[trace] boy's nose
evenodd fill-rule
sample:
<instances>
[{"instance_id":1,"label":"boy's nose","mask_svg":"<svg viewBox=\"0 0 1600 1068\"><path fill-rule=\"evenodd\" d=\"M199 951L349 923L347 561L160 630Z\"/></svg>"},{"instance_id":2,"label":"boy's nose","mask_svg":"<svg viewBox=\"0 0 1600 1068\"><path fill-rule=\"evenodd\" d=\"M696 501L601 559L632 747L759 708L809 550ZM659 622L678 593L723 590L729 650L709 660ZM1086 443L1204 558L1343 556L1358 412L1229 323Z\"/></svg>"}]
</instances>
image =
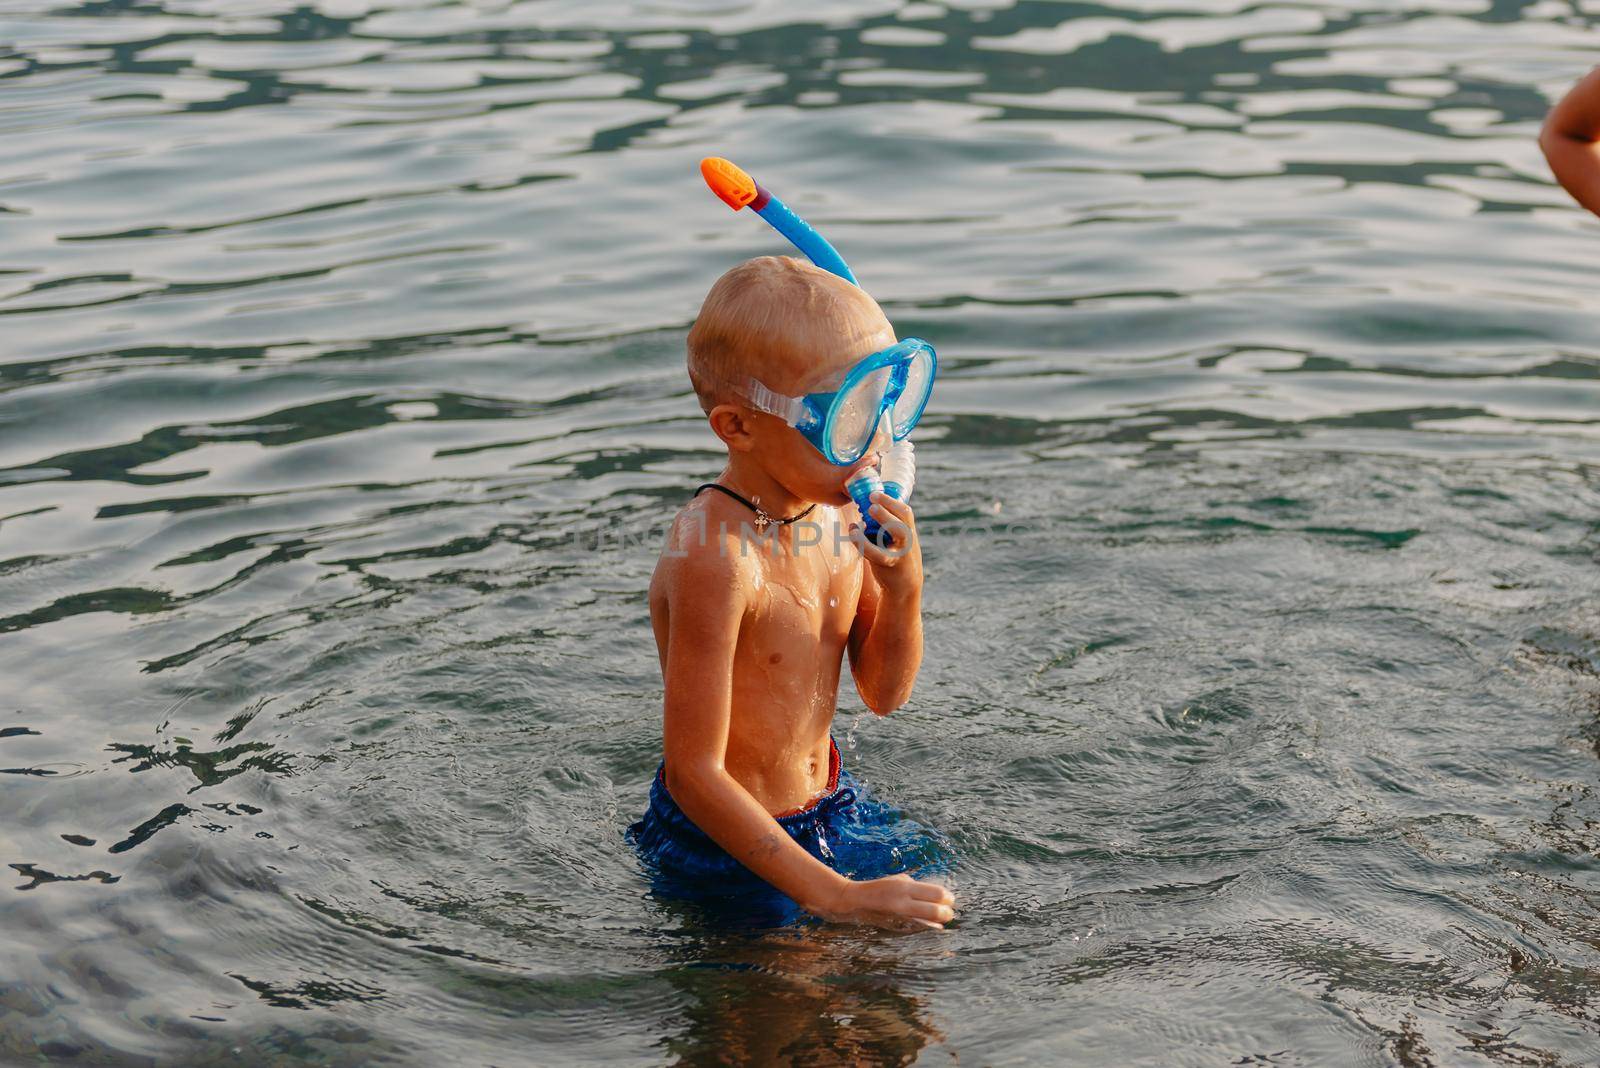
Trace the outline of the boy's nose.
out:
<instances>
[{"instance_id":1,"label":"boy's nose","mask_svg":"<svg viewBox=\"0 0 1600 1068\"><path fill-rule=\"evenodd\" d=\"M891 413L887 411L881 415L873 437L867 450L868 454L881 454L887 451L893 444Z\"/></svg>"}]
</instances>

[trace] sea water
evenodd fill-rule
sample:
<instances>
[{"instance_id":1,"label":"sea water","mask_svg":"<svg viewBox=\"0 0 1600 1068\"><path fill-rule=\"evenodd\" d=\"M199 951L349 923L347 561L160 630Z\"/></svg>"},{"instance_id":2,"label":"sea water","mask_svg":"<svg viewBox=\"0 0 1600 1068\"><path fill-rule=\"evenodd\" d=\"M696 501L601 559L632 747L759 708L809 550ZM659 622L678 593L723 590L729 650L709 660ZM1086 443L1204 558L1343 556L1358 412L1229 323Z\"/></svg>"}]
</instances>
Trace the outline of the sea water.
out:
<instances>
[{"instance_id":1,"label":"sea water","mask_svg":"<svg viewBox=\"0 0 1600 1068\"><path fill-rule=\"evenodd\" d=\"M1594 16L1566 3L931 3L535 4L21 0L0 27L0 872L0 1061L102 1064L323 1064L1591 1065L1600 1059L1594 991L1599 757L1600 228L1550 183L1533 140L1547 104L1594 61ZM927 658L907 708L866 721L845 674L846 762L875 792L951 837L960 921L943 934L899 938L850 929L729 930L652 897L623 838L660 756L660 680L644 593L671 516L721 461L683 373L683 334L714 277L744 257L785 251L766 227L711 199L695 169L709 153L736 158L825 231L902 334L938 345L941 379L917 436Z\"/></svg>"}]
</instances>

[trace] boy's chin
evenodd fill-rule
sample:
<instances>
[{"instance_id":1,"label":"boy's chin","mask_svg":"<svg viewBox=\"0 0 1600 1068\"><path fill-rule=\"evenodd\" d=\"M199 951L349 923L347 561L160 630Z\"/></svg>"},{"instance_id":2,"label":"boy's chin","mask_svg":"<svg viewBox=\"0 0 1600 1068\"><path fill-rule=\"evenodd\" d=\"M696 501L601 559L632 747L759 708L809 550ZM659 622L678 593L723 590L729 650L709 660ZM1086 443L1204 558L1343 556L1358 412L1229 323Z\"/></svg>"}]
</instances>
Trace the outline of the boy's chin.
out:
<instances>
[{"instance_id":1,"label":"boy's chin","mask_svg":"<svg viewBox=\"0 0 1600 1068\"><path fill-rule=\"evenodd\" d=\"M827 489L820 486L812 486L799 494L812 504L826 504L836 508L846 504L850 504L850 495L845 490L845 486L841 485L836 489Z\"/></svg>"},{"instance_id":2,"label":"boy's chin","mask_svg":"<svg viewBox=\"0 0 1600 1068\"><path fill-rule=\"evenodd\" d=\"M849 503L851 499L845 489L845 483L850 469L830 465L820 469L807 464L804 469L773 473L790 492L811 504L837 506Z\"/></svg>"},{"instance_id":3,"label":"boy's chin","mask_svg":"<svg viewBox=\"0 0 1600 1068\"><path fill-rule=\"evenodd\" d=\"M824 505L836 507L851 503L851 499L842 487L833 492L818 488L809 488L797 494L810 504Z\"/></svg>"},{"instance_id":4,"label":"boy's chin","mask_svg":"<svg viewBox=\"0 0 1600 1068\"><path fill-rule=\"evenodd\" d=\"M831 477L826 480L820 480L809 485L803 493L806 499L814 503L835 506L851 503L851 498L844 488L847 472L845 468L838 468L836 474L830 472Z\"/></svg>"}]
</instances>

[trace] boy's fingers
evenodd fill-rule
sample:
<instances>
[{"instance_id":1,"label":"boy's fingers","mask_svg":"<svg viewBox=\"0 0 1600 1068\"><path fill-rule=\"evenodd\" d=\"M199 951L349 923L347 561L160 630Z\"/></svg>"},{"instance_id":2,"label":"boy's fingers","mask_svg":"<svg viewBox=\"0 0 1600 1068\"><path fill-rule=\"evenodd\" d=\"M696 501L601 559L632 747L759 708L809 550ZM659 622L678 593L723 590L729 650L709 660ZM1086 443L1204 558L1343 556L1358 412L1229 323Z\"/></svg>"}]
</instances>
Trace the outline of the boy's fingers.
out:
<instances>
[{"instance_id":1,"label":"boy's fingers","mask_svg":"<svg viewBox=\"0 0 1600 1068\"><path fill-rule=\"evenodd\" d=\"M884 530L888 531L896 543L905 543L915 538L915 527L895 514L875 504L869 511L872 516Z\"/></svg>"},{"instance_id":2,"label":"boy's fingers","mask_svg":"<svg viewBox=\"0 0 1600 1068\"><path fill-rule=\"evenodd\" d=\"M872 495L871 500L876 504L881 505L897 518L908 524L914 523L914 514L908 502L881 492Z\"/></svg>"},{"instance_id":3,"label":"boy's fingers","mask_svg":"<svg viewBox=\"0 0 1600 1068\"><path fill-rule=\"evenodd\" d=\"M883 548L867 540L863 537L859 543L863 557L870 563L879 566L891 566L905 555L901 547L902 543L897 541L894 546L888 549Z\"/></svg>"},{"instance_id":4,"label":"boy's fingers","mask_svg":"<svg viewBox=\"0 0 1600 1068\"><path fill-rule=\"evenodd\" d=\"M861 528L854 524L849 527L849 536L867 562L876 566L892 566L907 555L909 547L909 532L897 519L882 525L893 540L888 547L880 546L867 539Z\"/></svg>"},{"instance_id":5,"label":"boy's fingers","mask_svg":"<svg viewBox=\"0 0 1600 1068\"><path fill-rule=\"evenodd\" d=\"M886 560L886 555L883 549L867 539L863 529L858 525L852 525L849 529L850 540L857 546L864 558L871 562L882 564Z\"/></svg>"},{"instance_id":6,"label":"boy's fingers","mask_svg":"<svg viewBox=\"0 0 1600 1068\"><path fill-rule=\"evenodd\" d=\"M869 507L869 511L880 524L896 523L909 529L914 527L914 517L904 502L881 496L874 498L874 503Z\"/></svg>"},{"instance_id":7,"label":"boy's fingers","mask_svg":"<svg viewBox=\"0 0 1600 1068\"><path fill-rule=\"evenodd\" d=\"M913 526L903 517L880 504L874 504L869 508L869 512L882 526L909 531Z\"/></svg>"}]
</instances>

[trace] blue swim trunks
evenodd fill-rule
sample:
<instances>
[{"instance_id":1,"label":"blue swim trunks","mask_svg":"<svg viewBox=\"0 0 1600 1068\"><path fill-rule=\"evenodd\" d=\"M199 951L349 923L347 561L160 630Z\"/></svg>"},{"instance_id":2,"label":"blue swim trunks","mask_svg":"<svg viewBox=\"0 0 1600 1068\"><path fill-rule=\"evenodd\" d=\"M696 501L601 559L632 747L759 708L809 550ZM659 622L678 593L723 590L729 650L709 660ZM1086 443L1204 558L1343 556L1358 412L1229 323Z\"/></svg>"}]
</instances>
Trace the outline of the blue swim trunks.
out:
<instances>
[{"instance_id":1,"label":"blue swim trunks","mask_svg":"<svg viewBox=\"0 0 1600 1068\"><path fill-rule=\"evenodd\" d=\"M798 811L775 817L780 826L810 854L850 879L867 880L907 871L925 875L944 871L947 866L946 850L936 834L869 795L850 773L842 769L838 746L831 739L827 794ZM663 763L652 781L649 807L642 819L628 829L627 838L642 858L658 895L712 905L761 923L790 923L805 915L792 900L756 876L699 829L676 804L666 788Z\"/></svg>"}]
</instances>

